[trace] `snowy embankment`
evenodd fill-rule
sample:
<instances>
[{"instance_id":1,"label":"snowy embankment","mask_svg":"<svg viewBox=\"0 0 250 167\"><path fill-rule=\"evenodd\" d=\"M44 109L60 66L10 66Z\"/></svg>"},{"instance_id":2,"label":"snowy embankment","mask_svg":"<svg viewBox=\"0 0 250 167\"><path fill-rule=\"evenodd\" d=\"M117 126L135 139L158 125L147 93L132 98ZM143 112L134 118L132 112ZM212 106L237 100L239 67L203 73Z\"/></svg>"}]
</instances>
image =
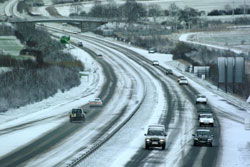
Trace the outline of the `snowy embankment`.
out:
<instances>
[{"instance_id":1,"label":"snowy embankment","mask_svg":"<svg viewBox=\"0 0 250 167\"><path fill-rule=\"evenodd\" d=\"M183 75L187 77L190 85L195 88L199 92L207 96L209 103L214 109L217 116L219 120L221 129L221 141L219 146L220 152L218 166L227 166L231 167L240 166L250 166L250 159L248 158L250 154L250 149L249 145L250 141L250 132L244 128L244 119L250 117L250 105L243 100L226 93L222 91L217 89L217 87L206 81L200 79L189 73L185 72L183 68L182 70L180 65L178 68L178 62L171 60L170 55L158 54L149 54L146 50L134 47L124 43L116 41L110 38L103 39L118 44L133 50L146 57L151 60L159 60L161 66L172 69L175 75ZM87 35L95 37L100 38L98 35L88 33Z\"/></svg>"},{"instance_id":2,"label":"snowy embankment","mask_svg":"<svg viewBox=\"0 0 250 167\"><path fill-rule=\"evenodd\" d=\"M40 102L24 106L17 109L11 109L5 113L1 113L0 118L1 121L0 126L0 157L12 151L17 148L26 144L52 130L68 119L67 114L72 108L79 107L87 103L91 99L97 96L101 89L101 85L103 84L104 80L102 72L98 64L94 62L92 58L85 52L80 49L76 48L69 51L75 56L75 57L83 62L85 66L86 72L90 75L86 76L82 76L81 80L81 84L77 87L73 88L68 91L63 93L59 92L53 96ZM15 142L10 142L11 140L15 140Z\"/></svg>"}]
</instances>

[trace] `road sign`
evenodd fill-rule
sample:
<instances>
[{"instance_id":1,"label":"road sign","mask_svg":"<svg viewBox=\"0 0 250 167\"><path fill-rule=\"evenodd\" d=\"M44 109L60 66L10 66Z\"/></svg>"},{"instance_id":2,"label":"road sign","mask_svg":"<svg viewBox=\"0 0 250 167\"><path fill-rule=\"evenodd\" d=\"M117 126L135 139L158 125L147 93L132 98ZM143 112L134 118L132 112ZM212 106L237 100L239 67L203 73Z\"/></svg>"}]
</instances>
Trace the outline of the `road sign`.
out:
<instances>
[{"instance_id":1,"label":"road sign","mask_svg":"<svg viewBox=\"0 0 250 167\"><path fill-rule=\"evenodd\" d=\"M63 44L68 44L70 40L70 36L63 36L60 38L60 42Z\"/></svg>"},{"instance_id":2,"label":"road sign","mask_svg":"<svg viewBox=\"0 0 250 167\"><path fill-rule=\"evenodd\" d=\"M236 57L235 60L235 82L238 83L242 83L243 81L243 79L245 71L245 64L244 57Z\"/></svg>"},{"instance_id":3,"label":"road sign","mask_svg":"<svg viewBox=\"0 0 250 167\"><path fill-rule=\"evenodd\" d=\"M234 87L235 83L243 83L243 79L245 74L245 64L244 57L218 57L218 71L219 75L218 80L218 87L220 83L224 83L225 85L225 90L227 93L228 84L231 84L233 87L233 93L234 91Z\"/></svg>"},{"instance_id":4,"label":"road sign","mask_svg":"<svg viewBox=\"0 0 250 167\"><path fill-rule=\"evenodd\" d=\"M233 78L234 70L234 66L235 62L234 64L235 60L234 57L227 57L226 61L227 60L226 66L227 64L227 71L226 69L227 75L226 73L227 77L226 75L227 79L228 84L229 83L233 83Z\"/></svg>"}]
</instances>

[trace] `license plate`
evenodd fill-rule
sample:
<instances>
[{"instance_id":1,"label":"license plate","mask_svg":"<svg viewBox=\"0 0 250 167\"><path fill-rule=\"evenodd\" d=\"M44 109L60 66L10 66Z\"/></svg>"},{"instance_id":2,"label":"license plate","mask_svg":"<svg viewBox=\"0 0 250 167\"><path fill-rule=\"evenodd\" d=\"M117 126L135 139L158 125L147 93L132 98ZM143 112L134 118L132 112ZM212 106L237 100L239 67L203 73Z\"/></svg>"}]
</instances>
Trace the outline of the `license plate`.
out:
<instances>
[{"instance_id":1,"label":"license plate","mask_svg":"<svg viewBox=\"0 0 250 167\"><path fill-rule=\"evenodd\" d=\"M152 142L152 144L158 144L158 142Z\"/></svg>"}]
</instances>

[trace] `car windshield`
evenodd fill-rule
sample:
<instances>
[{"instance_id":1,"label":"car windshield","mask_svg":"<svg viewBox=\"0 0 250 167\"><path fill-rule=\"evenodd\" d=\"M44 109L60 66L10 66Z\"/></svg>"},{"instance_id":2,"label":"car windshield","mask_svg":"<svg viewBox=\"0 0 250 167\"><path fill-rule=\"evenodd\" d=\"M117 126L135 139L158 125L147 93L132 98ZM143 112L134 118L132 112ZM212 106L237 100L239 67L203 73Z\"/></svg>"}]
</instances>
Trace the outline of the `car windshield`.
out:
<instances>
[{"instance_id":1,"label":"car windshield","mask_svg":"<svg viewBox=\"0 0 250 167\"><path fill-rule=\"evenodd\" d=\"M206 115L208 114L204 115L203 114L199 116L202 118L212 118L212 115Z\"/></svg>"},{"instance_id":2,"label":"car windshield","mask_svg":"<svg viewBox=\"0 0 250 167\"><path fill-rule=\"evenodd\" d=\"M205 112L210 113L212 111L210 109L202 108L204 109L199 109L198 112Z\"/></svg>"},{"instance_id":3,"label":"car windshield","mask_svg":"<svg viewBox=\"0 0 250 167\"><path fill-rule=\"evenodd\" d=\"M210 131L198 131L196 132L198 136L199 135L205 136L210 135Z\"/></svg>"},{"instance_id":4,"label":"car windshield","mask_svg":"<svg viewBox=\"0 0 250 167\"><path fill-rule=\"evenodd\" d=\"M74 114L81 113L81 109L73 109L72 112Z\"/></svg>"},{"instance_id":5,"label":"car windshield","mask_svg":"<svg viewBox=\"0 0 250 167\"><path fill-rule=\"evenodd\" d=\"M148 135L150 135L163 136L164 134L164 132L160 130L149 130L148 133Z\"/></svg>"}]
</instances>

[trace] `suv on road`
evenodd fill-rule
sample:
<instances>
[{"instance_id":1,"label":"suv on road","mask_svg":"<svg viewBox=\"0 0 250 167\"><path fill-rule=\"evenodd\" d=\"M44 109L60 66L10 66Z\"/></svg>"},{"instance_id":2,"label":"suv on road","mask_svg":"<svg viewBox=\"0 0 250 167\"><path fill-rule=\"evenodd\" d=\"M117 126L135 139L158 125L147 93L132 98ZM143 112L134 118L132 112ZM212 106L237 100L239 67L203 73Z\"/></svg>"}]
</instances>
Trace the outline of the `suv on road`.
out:
<instances>
[{"instance_id":1,"label":"suv on road","mask_svg":"<svg viewBox=\"0 0 250 167\"><path fill-rule=\"evenodd\" d=\"M145 149L149 149L151 147L162 147L162 151L163 150L165 149L166 141L166 135L165 126L161 125L150 125L148 128L147 133L145 135Z\"/></svg>"},{"instance_id":2,"label":"suv on road","mask_svg":"<svg viewBox=\"0 0 250 167\"><path fill-rule=\"evenodd\" d=\"M85 114L83 110L79 108L77 109L72 109L69 115L70 119L70 122L79 121L84 121L86 117L85 118Z\"/></svg>"},{"instance_id":3,"label":"suv on road","mask_svg":"<svg viewBox=\"0 0 250 167\"><path fill-rule=\"evenodd\" d=\"M203 145L207 145L211 147L212 147L213 143L212 145L213 141L213 135L212 135L210 130L208 129L197 129L195 134L193 134L193 144L194 146Z\"/></svg>"}]
</instances>

